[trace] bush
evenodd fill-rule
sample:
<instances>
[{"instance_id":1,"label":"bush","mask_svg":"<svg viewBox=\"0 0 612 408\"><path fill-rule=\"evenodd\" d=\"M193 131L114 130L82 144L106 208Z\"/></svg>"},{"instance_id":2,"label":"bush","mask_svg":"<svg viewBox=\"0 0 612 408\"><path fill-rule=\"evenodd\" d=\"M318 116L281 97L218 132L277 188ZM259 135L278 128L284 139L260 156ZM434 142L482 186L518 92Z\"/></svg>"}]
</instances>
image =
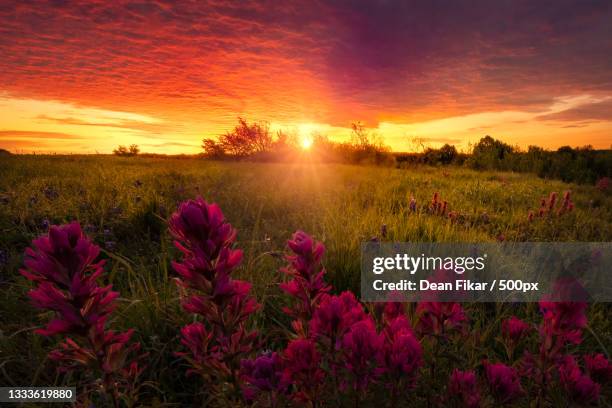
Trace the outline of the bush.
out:
<instances>
[{"instance_id":1,"label":"bush","mask_svg":"<svg viewBox=\"0 0 612 408\"><path fill-rule=\"evenodd\" d=\"M114 154L118 156L135 156L139 154L140 152L138 145L134 144L133 144L128 147L124 146L125 145L120 145L115 149L113 151Z\"/></svg>"}]
</instances>

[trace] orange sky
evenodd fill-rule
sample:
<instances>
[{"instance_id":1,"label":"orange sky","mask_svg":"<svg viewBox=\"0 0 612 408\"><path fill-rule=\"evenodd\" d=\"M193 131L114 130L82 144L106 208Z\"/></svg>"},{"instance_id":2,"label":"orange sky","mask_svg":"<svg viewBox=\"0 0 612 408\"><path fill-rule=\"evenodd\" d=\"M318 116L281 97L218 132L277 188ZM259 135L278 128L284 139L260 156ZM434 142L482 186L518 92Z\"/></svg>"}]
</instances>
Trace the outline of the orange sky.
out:
<instances>
[{"instance_id":1,"label":"orange sky","mask_svg":"<svg viewBox=\"0 0 612 408\"><path fill-rule=\"evenodd\" d=\"M109 153L116 145L138 143L143 151L165 153L199 153L201 138L216 136L233 127L238 116L270 122L272 129L286 129L304 137L315 131L337 140L347 139L351 121L362 121L396 151L416 150L417 139L432 147L448 142L464 149L486 134L524 148L532 143L549 148L590 144L598 148L611 148L612 136L612 8L605 4L563 0L551 6L536 2L505 4L493 2L418 2L242 2L233 4L212 1L176 4L162 0L146 3L93 1L79 2L4 3L0 7L0 147L16 152Z\"/></svg>"}]
</instances>

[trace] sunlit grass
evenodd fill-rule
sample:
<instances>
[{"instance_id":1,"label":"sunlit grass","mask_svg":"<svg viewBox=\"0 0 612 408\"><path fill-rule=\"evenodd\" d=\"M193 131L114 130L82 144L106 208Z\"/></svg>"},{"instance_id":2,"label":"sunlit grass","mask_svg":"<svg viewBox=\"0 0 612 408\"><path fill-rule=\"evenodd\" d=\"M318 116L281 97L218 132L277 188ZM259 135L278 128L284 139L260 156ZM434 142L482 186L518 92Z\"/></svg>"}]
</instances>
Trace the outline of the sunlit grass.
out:
<instances>
[{"instance_id":1,"label":"sunlit grass","mask_svg":"<svg viewBox=\"0 0 612 408\"><path fill-rule=\"evenodd\" d=\"M37 313L26 304L27 283L18 276L23 251L33 238L45 232L45 222L56 224L78 219L104 251L110 280L122 295L117 327L136 327L138 337L152 354L148 377L176 395L170 401L191 393L195 385L177 374L176 362L172 353L178 344L177 329L187 318L180 310L170 262L176 255L164 222L180 201L199 195L220 205L229 222L238 229L238 245L246 254L238 274L253 283L254 295L265 306L256 323L260 328L288 323L277 286L282 259L278 258L292 232L301 228L325 243L327 278L336 291L359 288L360 243L378 235L382 224L387 224L389 241L468 242L494 241L501 233L507 240L532 241L609 241L612 236L612 198L590 186L579 186L523 174L480 172L459 168L420 168L404 169L307 163L269 164L210 162L192 159L157 159L102 157L13 157L0 159L0 249L8 254L8 264L0 270L0 377L5 384L12 378L19 379L19 385L49 385L58 382L50 363L43 362L49 345L31 333ZM537 210L541 196L570 189L577 209L564 217L527 222L528 210ZM590 325L600 339L588 334L584 346L600 350L599 341L611 348L611 327L605 306L590 307ZM449 204L449 209L462 215L461 222L452 223L448 218L408 210L410 197L415 197L419 208L427 205L436 190ZM485 309L475 305L471 310L474 327L489 328L513 309L502 303ZM529 318L539 312L532 306L526 306L522 313ZM44 190L50 188L58 194L48 198ZM495 332L491 332L490 341L494 343Z\"/></svg>"}]
</instances>

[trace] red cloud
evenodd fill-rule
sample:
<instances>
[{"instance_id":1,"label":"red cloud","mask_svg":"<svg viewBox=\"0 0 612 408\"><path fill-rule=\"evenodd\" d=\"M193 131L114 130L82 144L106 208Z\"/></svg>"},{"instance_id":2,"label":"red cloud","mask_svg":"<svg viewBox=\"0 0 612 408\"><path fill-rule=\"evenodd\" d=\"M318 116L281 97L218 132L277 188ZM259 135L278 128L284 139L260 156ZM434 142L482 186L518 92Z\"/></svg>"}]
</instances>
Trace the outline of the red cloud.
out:
<instances>
[{"instance_id":1,"label":"red cloud","mask_svg":"<svg viewBox=\"0 0 612 408\"><path fill-rule=\"evenodd\" d=\"M612 13L606 4L577 1L509 3L469 2L420 3L359 1L355 2L240 2L232 5L219 1L186 2L158 1L147 3L95 1L59 2L5 2L0 8L0 88L18 96L53 99L91 106L229 126L238 115L281 122L314 121L344 126L352 120L362 120L371 125L382 119L407 122L498 109L531 109L549 104L557 96L576 93L611 93Z\"/></svg>"}]
</instances>

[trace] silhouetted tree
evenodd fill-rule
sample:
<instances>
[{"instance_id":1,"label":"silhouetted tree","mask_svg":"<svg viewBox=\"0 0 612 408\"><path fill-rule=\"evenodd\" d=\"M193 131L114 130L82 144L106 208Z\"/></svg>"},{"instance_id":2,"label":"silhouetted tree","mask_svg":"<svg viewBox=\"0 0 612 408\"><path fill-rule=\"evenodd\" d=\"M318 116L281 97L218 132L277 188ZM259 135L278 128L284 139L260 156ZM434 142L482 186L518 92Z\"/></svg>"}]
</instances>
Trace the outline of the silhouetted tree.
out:
<instances>
[{"instance_id":1,"label":"silhouetted tree","mask_svg":"<svg viewBox=\"0 0 612 408\"><path fill-rule=\"evenodd\" d=\"M504 166L506 157L513 153L516 150L511 146L501 141L495 139L488 135L483 138L474 146L470 163L473 167L481 169L487 168L498 169L503 169L507 166Z\"/></svg>"},{"instance_id":2,"label":"silhouetted tree","mask_svg":"<svg viewBox=\"0 0 612 408\"><path fill-rule=\"evenodd\" d=\"M225 152L223 148L220 143L213 139L205 138L203 141L202 147L204 150L205 157L217 159L221 158L225 156Z\"/></svg>"},{"instance_id":3,"label":"silhouetted tree","mask_svg":"<svg viewBox=\"0 0 612 408\"><path fill-rule=\"evenodd\" d=\"M273 138L269 129L269 125L265 122L257 122L249 124L244 118L238 118L239 123L233 130L223 135L219 138L219 142L225 153L233 156L244 157L257 153L262 153L270 150L273 142Z\"/></svg>"},{"instance_id":4,"label":"silhouetted tree","mask_svg":"<svg viewBox=\"0 0 612 408\"><path fill-rule=\"evenodd\" d=\"M140 150L138 146L139 145L133 144L128 147L127 147L123 145L119 145L117 148L113 150L113 153L118 156L135 156L139 154Z\"/></svg>"}]
</instances>

